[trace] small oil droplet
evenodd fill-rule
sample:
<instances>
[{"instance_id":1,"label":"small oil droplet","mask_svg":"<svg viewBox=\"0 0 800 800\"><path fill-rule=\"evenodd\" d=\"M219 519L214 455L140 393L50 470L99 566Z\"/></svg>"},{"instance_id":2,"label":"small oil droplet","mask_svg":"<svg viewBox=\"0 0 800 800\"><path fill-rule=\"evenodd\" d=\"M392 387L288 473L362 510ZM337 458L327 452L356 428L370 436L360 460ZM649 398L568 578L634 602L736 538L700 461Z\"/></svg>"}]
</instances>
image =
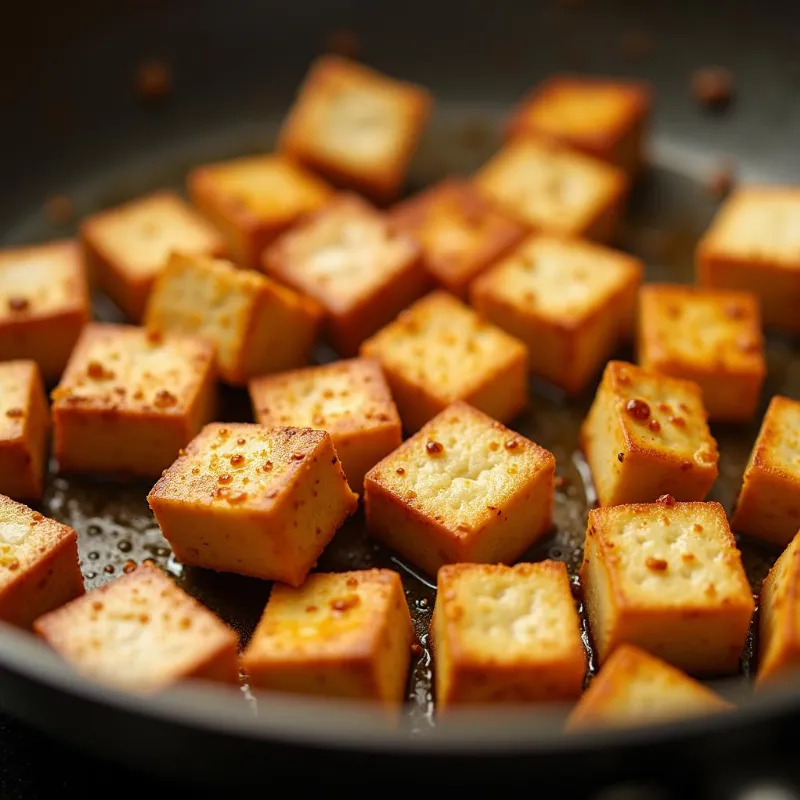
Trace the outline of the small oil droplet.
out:
<instances>
[{"instance_id":1,"label":"small oil droplet","mask_svg":"<svg viewBox=\"0 0 800 800\"><path fill-rule=\"evenodd\" d=\"M100 555L99 552L95 551L90 551L87 555L88 560L93 560L93 561L98 559Z\"/></svg>"},{"instance_id":2,"label":"small oil droplet","mask_svg":"<svg viewBox=\"0 0 800 800\"><path fill-rule=\"evenodd\" d=\"M117 545L118 548L121 552L126 553L130 552L132 549L132 545L130 541L126 540L120 540Z\"/></svg>"},{"instance_id":3,"label":"small oil droplet","mask_svg":"<svg viewBox=\"0 0 800 800\"><path fill-rule=\"evenodd\" d=\"M112 574L115 572L115 568L113 564L108 564L104 567L104 571L108 574Z\"/></svg>"},{"instance_id":4,"label":"small oil droplet","mask_svg":"<svg viewBox=\"0 0 800 800\"><path fill-rule=\"evenodd\" d=\"M102 534L102 530L100 526L96 524L90 524L87 528L87 534L91 536L98 536Z\"/></svg>"}]
</instances>

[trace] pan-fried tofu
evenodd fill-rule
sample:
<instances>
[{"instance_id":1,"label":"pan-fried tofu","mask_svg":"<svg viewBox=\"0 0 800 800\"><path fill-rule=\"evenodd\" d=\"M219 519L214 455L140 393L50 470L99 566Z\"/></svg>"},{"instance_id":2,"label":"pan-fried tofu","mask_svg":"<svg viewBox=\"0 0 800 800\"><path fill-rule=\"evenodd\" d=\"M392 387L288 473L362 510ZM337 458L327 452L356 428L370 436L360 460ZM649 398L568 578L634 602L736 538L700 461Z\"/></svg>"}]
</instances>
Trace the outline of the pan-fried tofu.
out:
<instances>
[{"instance_id":1,"label":"pan-fried tofu","mask_svg":"<svg viewBox=\"0 0 800 800\"><path fill-rule=\"evenodd\" d=\"M389 219L394 228L418 239L422 244L424 265L437 284L462 299L466 299L468 284L480 273L512 249L525 236L526 228L489 202L465 179L449 178L400 204L391 211Z\"/></svg>"},{"instance_id":2,"label":"pan-fried tofu","mask_svg":"<svg viewBox=\"0 0 800 800\"><path fill-rule=\"evenodd\" d=\"M0 250L0 360L31 359L37 363L45 380L49 382L58 379L83 328L91 318L89 294L84 261L78 242L62 240L41 245Z\"/></svg>"},{"instance_id":3,"label":"pan-fried tofu","mask_svg":"<svg viewBox=\"0 0 800 800\"><path fill-rule=\"evenodd\" d=\"M622 338L631 332L638 288L642 280L643 266L635 257L589 242L534 234L502 261L477 278L470 290L471 304L489 320L527 344L531 372L574 395L584 389L613 353Z\"/></svg>"},{"instance_id":4,"label":"pan-fried tofu","mask_svg":"<svg viewBox=\"0 0 800 800\"><path fill-rule=\"evenodd\" d=\"M468 704L555 702L576 699L580 694L587 667L587 656L582 642L580 624L565 565L559 562L545 561L536 564L524 563L513 566L478 564L454 564L441 567L437 577L437 597L431 625L435 672L436 706L440 713L455 705Z\"/></svg>"},{"instance_id":5,"label":"pan-fried tofu","mask_svg":"<svg viewBox=\"0 0 800 800\"><path fill-rule=\"evenodd\" d=\"M264 613L242 658L242 664L253 687L274 691L374 701L395 718L403 704L414 632L400 577L396 572L384 568L331 574L312 574L299 589L278 584L274 586Z\"/></svg>"},{"instance_id":6,"label":"pan-fried tofu","mask_svg":"<svg viewBox=\"0 0 800 800\"><path fill-rule=\"evenodd\" d=\"M477 313L446 292L434 291L400 314L398 318L365 342L360 351L362 356L376 358L381 364L407 432L414 432L453 402L464 401L503 423L512 420L528 404L528 351L524 344L485 320Z\"/></svg>"},{"instance_id":7,"label":"pan-fried tofu","mask_svg":"<svg viewBox=\"0 0 800 800\"><path fill-rule=\"evenodd\" d=\"M180 681L193 679L234 684L238 682L238 635L207 609L188 595L156 567L146 564L35 621L35 630L70 666L89 677L122 689L143 692L163 690Z\"/></svg>"},{"instance_id":8,"label":"pan-fried tofu","mask_svg":"<svg viewBox=\"0 0 800 800\"><path fill-rule=\"evenodd\" d=\"M165 538L170 542L175 557L184 564L272 579L299 586L338 528L357 508L357 496L350 491L328 432L293 427L271 428L249 423L213 423L206 426L162 476L148 495L148 501Z\"/></svg>"},{"instance_id":9,"label":"pan-fried tofu","mask_svg":"<svg viewBox=\"0 0 800 800\"><path fill-rule=\"evenodd\" d=\"M259 155L199 166L190 172L187 179L187 188L193 203L223 234L229 256L243 267L258 268L265 247L304 215L317 210L330 200L333 190L325 182L284 157L273 155Z\"/></svg>"},{"instance_id":10,"label":"pan-fried tofu","mask_svg":"<svg viewBox=\"0 0 800 800\"><path fill-rule=\"evenodd\" d=\"M709 675L736 672L754 609L754 601L741 559L722 507L717 503L679 503L667 495L655 503L623 505L590 510L580 577L593 643L600 662L604 663L615 648L624 643L636 645L688 672Z\"/></svg>"},{"instance_id":11,"label":"pan-fried tofu","mask_svg":"<svg viewBox=\"0 0 800 800\"><path fill-rule=\"evenodd\" d=\"M704 500L718 474L718 451L716 442L710 433L700 388L693 382L666 376L624 362L612 361L607 365L593 403L581 429L581 445L591 469L599 505L608 506L638 502L651 502L668 493L680 501Z\"/></svg>"},{"instance_id":12,"label":"pan-fried tofu","mask_svg":"<svg viewBox=\"0 0 800 800\"><path fill-rule=\"evenodd\" d=\"M609 164L579 152L566 149L546 141L526 137L511 141L480 169L474 179L476 187L520 223L539 232L587 238L601 242L612 241L616 236L628 193L628 179L623 171Z\"/></svg>"},{"instance_id":13,"label":"pan-fried tofu","mask_svg":"<svg viewBox=\"0 0 800 800\"><path fill-rule=\"evenodd\" d=\"M379 201L388 201L394 198L404 182L408 166L430 112L433 100L426 89L391 78L363 65L339 56L327 55L316 60L312 65L280 134L279 149L331 179L334 183L354 189Z\"/></svg>"},{"instance_id":14,"label":"pan-fried tofu","mask_svg":"<svg viewBox=\"0 0 800 800\"><path fill-rule=\"evenodd\" d=\"M747 421L756 411L766 373L766 367L758 301L754 294L744 292L665 284L648 284L640 291L637 338L638 360L642 367L667 375L692 380L701 387L705 407L711 420L730 421Z\"/></svg>"},{"instance_id":15,"label":"pan-fried tofu","mask_svg":"<svg viewBox=\"0 0 800 800\"><path fill-rule=\"evenodd\" d=\"M161 191L92 215L81 225L81 237L92 278L103 292L110 297L130 320L137 322L141 320L153 282L165 265L170 254L175 251L210 256L224 254L224 243L218 232L177 195L169 191Z\"/></svg>"},{"instance_id":16,"label":"pan-fried tofu","mask_svg":"<svg viewBox=\"0 0 800 800\"><path fill-rule=\"evenodd\" d=\"M95 323L86 327L70 359L61 381L52 394L55 455L63 472L110 473L122 476L157 476L174 461L178 453L214 414L216 405L215 352L211 344L200 338L175 334L164 335L147 332L140 327Z\"/></svg>"},{"instance_id":17,"label":"pan-fried tofu","mask_svg":"<svg viewBox=\"0 0 800 800\"><path fill-rule=\"evenodd\" d=\"M308 362L321 320L321 312L315 302L252 271L239 269L229 261L174 253L154 286L145 316L145 327L154 332L190 334L205 338L215 345L218 370L221 379L232 385L244 385L249 378L301 366Z\"/></svg>"},{"instance_id":18,"label":"pan-fried tofu","mask_svg":"<svg viewBox=\"0 0 800 800\"><path fill-rule=\"evenodd\" d=\"M256 420L267 427L290 426L322 429L329 433L351 488L360 493L367 471L402 443L402 434L400 418L379 364L371 359L350 359L252 380L248 386Z\"/></svg>"},{"instance_id":19,"label":"pan-fried tofu","mask_svg":"<svg viewBox=\"0 0 800 800\"><path fill-rule=\"evenodd\" d=\"M365 481L366 526L371 533L432 576L443 564L463 562L512 563L535 541L551 529L554 497L555 459L551 453L461 401L449 407L368 472Z\"/></svg>"}]
</instances>

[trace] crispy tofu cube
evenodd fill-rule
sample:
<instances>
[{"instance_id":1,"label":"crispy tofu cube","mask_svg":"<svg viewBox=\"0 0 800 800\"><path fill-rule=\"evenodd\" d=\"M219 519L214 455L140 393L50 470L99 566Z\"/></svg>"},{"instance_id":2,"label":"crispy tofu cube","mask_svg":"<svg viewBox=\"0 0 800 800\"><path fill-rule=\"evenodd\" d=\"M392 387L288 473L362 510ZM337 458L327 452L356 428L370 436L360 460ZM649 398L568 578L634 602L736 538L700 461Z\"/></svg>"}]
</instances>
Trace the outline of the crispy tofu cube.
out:
<instances>
[{"instance_id":1,"label":"crispy tofu cube","mask_svg":"<svg viewBox=\"0 0 800 800\"><path fill-rule=\"evenodd\" d=\"M599 505L608 506L638 502L652 502L666 493L681 501L704 500L718 474L718 452L716 440L710 434L700 388L695 383L662 375L624 362L612 361L607 365L592 405L581 429L581 446L591 469Z\"/></svg>"},{"instance_id":2,"label":"crispy tofu cube","mask_svg":"<svg viewBox=\"0 0 800 800\"><path fill-rule=\"evenodd\" d=\"M246 156L229 161L199 166L190 172L187 179L188 191L193 203L221 232L225 240L230 257L243 266L258 268L265 247L304 215L317 210L330 200L333 190L322 180L286 158L275 155Z\"/></svg>"},{"instance_id":3,"label":"crispy tofu cube","mask_svg":"<svg viewBox=\"0 0 800 800\"><path fill-rule=\"evenodd\" d=\"M477 188L519 222L535 231L586 238L602 242L612 241L616 236L628 193L628 179L623 171L609 164L576 151L568 150L542 140L523 138L512 141L483 166L473 180Z\"/></svg>"},{"instance_id":4,"label":"crispy tofu cube","mask_svg":"<svg viewBox=\"0 0 800 800\"><path fill-rule=\"evenodd\" d=\"M435 281L441 286L462 299L466 299L468 284L479 274L518 244L526 234L526 228L489 202L467 180L448 178L417 196L401 203L392 210L389 219L394 228L418 239L422 244L424 265Z\"/></svg>"},{"instance_id":5,"label":"crispy tofu cube","mask_svg":"<svg viewBox=\"0 0 800 800\"><path fill-rule=\"evenodd\" d=\"M394 198L404 182L408 165L430 112L433 100L424 88L393 79L361 64L339 56L327 55L316 60L312 65L280 134L279 149L331 179L334 183L354 189L377 200L388 201Z\"/></svg>"},{"instance_id":6,"label":"crispy tofu cube","mask_svg":"<svg viewBox=\"0 0 800 800\"><path fill-rule=\"evenodd\" d=\"M400 314L398 318L364 343L360 351L362 356L375 358L381 363L406 430L412 433L453 402L462 400L502 422L511 421L528 403L528 352L525 345L489 322L446 292L434 291Z\"/></svg>"},{"instance_id":7,"label":"crispy tofu cube","mask_svg":"<svg viewBox=\"0 0 800 800\"><path fill-rule=\"evenodd\" d=\"M190 334L205 338L215 345L218 370L222 380L232 385L243 385L252 377L300 366L308 362L321 320L321 311L315 302L252 271L238 269L229 261L174 253L154 286L145 317L145 327L154 332Z\"/></svg>"},{"instance_id":8,"label":"crispy tofu cube","mask_svg":"<svg viewBox=\"0 0 800 800\"><path fill-rule=\"evenodd\" d=\"M0 360L29 359L36 361L46 382L58 380L84 326L91 318L89 294L84 262L78 242L63 240L41 245L0 250Z\"/></svg>"},{"instance_id":9,"label":"crispy tofu cube","mask_svg":"<svg viewBox=\"0 0 800 800\"><path fill-rule=\"evenodd\" d=\"M637 341L638 359L642 367L664 374L695 381L702 390L704 404L710 419L725 421L747 421L756 411L766 373L766 367L758 301L752 293L665 284L647 284L640 292Z\"/></svg>"},{"instance_id":10,"label":"crispy tofu cube","mask_svg":"<svg viewBox=\"0 0 800 800\"><path fill-rule=\"evenodd\" d=\"M341 524L356 510L357 496L350 491L328 432L292 427L271 428L249 423L214 423L206 425L151 490L147 499L165 538L170 542L175 556L181 563L300 585Z\"/></svg>"},{"instance_id":11,"label":"crispy tofu cube","mask_svg":"<svg viewBox=\"0 0 800 800\"><path fill-rule=\"evenodd\" d=\"M85 329L70 359L61 381L52 394L55 455L63 472L107 473L155 477L173 462L178 453L216 412L216 393L213 345L197 337L172 334L161 336L133 326L90 323Z\"/></svg>"},{"instance_id":12,"label":"crispy tofu cube","mask_svg":"<svg viewBox=\"0 0 800 800\"><path fill-rule=\"evenodd\" d=\"M375 701L394 717L399 712L404 700L414 632L400 577L396 572L384 568L333 574L312 574L299 589L278 584L274 586L264 613L242 658L242 663L252 686L274 691Z\"/></svg>"},{"instance_id":13,"label":"crispy tofu cube","mask_svg":"<svg viewBox=\"0 0 800 800\"><path fill-rule=\"evenodd\" d=\"M431 625L435 671L436 705L439 712L461 704L555 702L574 699L580 695L587 666L587 656L582 642L580 623L565 565L559 562L546 561L534 564L523 563L512 566L477 564L454 564L441 567L437 577L437 597Z\"/></svg>"},{"instance_id":14,"label":"crispy tofu cube","mask_svg":"<svg viewBox=\"0 0 800 800\"><path fill-rule=\"evenodd\" d=\"M451 405L366 474L364 495L367 528L372 534L433 576L443 564L463 562L512 563L535 541L551 529L554 497L554 455L463 402Z\"/></svg>"},{"instance_id":15,"label":"crispy tofu cube","mask_svg":"<svg viewBox=\"0 0 800 800\"><path fill-rule=\"evenodd\" d=\"M530 371L572 394L583 390L613 353L623 336L631 332L638 288L642 280L643 266L635 257L588 242L534 234L502 261L477 278L470 291L472 305L488 319L528 345Z\"/></svg>"},{"instance_id":16,"label":"crispy tofu cube","mask_svg":"<svg viewBox=\"0 0 800 800\"><path fill-rule=\"evenodd\" d=\"M800 317L797 313L797 299L800 295L800 186L756 186L741 186L730 195L698 245L696 252L697 280L702 285L716 288L749 291L759 298L763 323L766 327L791 333L800 333Z\"/></svg>"},{"instance_id":17,"label":"crispy tofu cube","mask_svg":"<svg viewBox=\"0 0 800 800\"><path fill-rule=\"evenodd\" d=\"M400 311L426 291L430 282L422 262L419 244L409 237L392 231L383 215L356 195L342 195L318 213L283 236L265 252L263 266L269 275L318 301L324 309L326 334L331 345L343 356L355 355L362 341L393 319Z\"/></svg>"},{"instance_id":18,"label":"crispy tofu cube","mask_svg":"<svg viewBox=\"0 0 800 800\"><path fill-rule=\"evenodd\" d=\"M720 674L736 672L754 609L754 601L741 559L722 507L717 503L679 503L667 495L656 503L623 505L590 510L580 577L593 641L599 659L602 664L616 647L624 643L636 645L680 668L697 674Z\"/></svg>"},{"instance_id":19,"label":"crispy tofu cube","mask_svg":"<svg viewBox=\"0 0 800 800\"><path fill-rule=\"evenodd\" d=\"M175 251L201 255L223 255L224 243L218 232L177 195L169 191L162 191L92 215L81 225L81 236L92 277L100 289L109 296L130 320L137 322L142 318L153 282L165 265L170 254Z\"/></svg>"},{"instance_id":20,"label":"crispy tofu cube","mask_svg":"<svg viewBox=\"0 0 800 800\"><path fill-rule=\"evenodd\" d=\"M78 671L102 682L124 689L143 692L162 690L180 681L192 679L238 684L238 635L207 609L187 594L156 567L144 564L133 571L36 620L35 630L62 658Z\"/></svg>"},{"instance_id":21,"label":"crispy tofu cube","mask_svg":"<svg viewBox=\"0 0 800 800\"><path fill-rule=\"evenodd\" d=\"M267 427L291 426L323 429L329 433L351 488L360 492L367 471L402 443L401 421L379 363L371 359L351 359L252 380L248 386L256 420Z\"/></svg>"}]
</instances>

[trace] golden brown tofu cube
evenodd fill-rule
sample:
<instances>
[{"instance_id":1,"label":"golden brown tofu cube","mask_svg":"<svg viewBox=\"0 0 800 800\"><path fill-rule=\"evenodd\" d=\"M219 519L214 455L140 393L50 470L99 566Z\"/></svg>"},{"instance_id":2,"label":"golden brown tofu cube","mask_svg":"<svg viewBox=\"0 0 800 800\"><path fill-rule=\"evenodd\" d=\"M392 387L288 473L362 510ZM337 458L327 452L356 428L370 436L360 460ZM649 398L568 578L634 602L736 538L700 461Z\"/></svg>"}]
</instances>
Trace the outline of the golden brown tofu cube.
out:
<instances>
[{"instance_id":1,"label":"golden brown tofu cube","mask_svg":"<svg viewBox=\"0 0 800 800\"><path fill-rule=\"evenodd\" d=\"M624 643L636 645L686 671L701 674L720 674L736 672L754 609L755 602L723 509L718 503L679 503L667 495L656 503L623 505L590 510L580 577L594 648L602 664L616 647Z\"/></svg>"},{"instance_id":2,"label":"golden brown tofu cube","mask_svg":"<svg viewBox=\"0 0 800 800\"><path fill-rule=\"evenodd\" d=\"M317 428L329 432L351 488L360 493L366 472L402 443L401 421L379 364L371 359L351 359L252 380L248 386L256 420L267 427L284 426Z\"/></svg>"},{"instance_id":3,"label":"golden brown tofu cube","mask_svg":"<svg viewBox=\"0 0 800 800\"><path fill-rule=\"evenodd\" d=\"M238 635L211 612L188 595L156 567L145 565L36 620L35 631L74 669L94 679L124 689L143 692L162 690L182 680L197 679L235 684L238 680Z\"/></svg>"},{"instance_id":4,"label":"golden brown tofu cube","mask_svg":"<svg viewBox=\"0 0 800 800\"><path fill-rule=\"evenodd\" d=\"M489 320L528 345L530 371L574 395L584 389L613 353L622 338L631 332L638 288L642 280L643 266L639 260L624 253L584 241L534 234L502 261L477 278L470 290L471 304Z\"/></svg>"},{"instance_id":5,"label":"golden brown tofu cube","mask_svg":"<svg viewBox=\"0 0 800 800\"><path fill-rule=\"evenodd\" d=\"M363 341L393 319L400 311L426 291L429 279L422 263L419 244L410 237L391 231L384 215L355 195L342 195L318 213L282 237L265 252L263 266L270 276L315 299L324 308L326 335L332 346L343 356L354 355Z\"/></svg>"},{"instance_id":6,"label":"golden brown tofu cube","mask_svg":"<svg viewBox=\"0 0 800 800\"><path fill-rule=\"evenodd\" d=\"M367 527L371 533L432 576L443 564L463 562L512 563L536 540L551 529L554 494L555 459L552 454L465 403L456 403L449 407L368 472L365 481L365 506Z\"/></svg>"},{"instance_id":7,"label":"golden brown tofu cube","mask_svg":"<svg viewBox=\"0 0 800 800\"><path fill-rule=\"evenodd\" d=\"M374 701L395 717L404 701L414 632L400 577L396 572L384 568L331 574L311 574L300 589L276 584L273 588L265 611L242 658L242 663L252 686L266 690Z\"/></svg>"},{"instance_id":8,"label":"golden brown tofu cube","mask_svg":"<svg viewBox=\"0 0 800 800\"><path fill-rule=\"evenodd\" d=\"M221 255L224 251L224 243L218 232L177 195L168 191L162 191L96 214L85 220L81 227L81 236L92 277L102 291L109 296L130 320L137 322L142 318L153 282L165 265L170 254L175 251L201 255Z\"/></svg>"},{"instance_id":9,"label":"golden brown tofu cube","mask_svg":"<svg viewBox=\"0 0 800 800\"><path fill-rule=\"evenodd\" d=\"M640 292L637 341L638 359L642 367L668 375L695 381L702 389L704 405L711 420L746 421L756 412L766 372L758 299L751 293L665 284L647 284Z\"/></svg>"},{"instance_id":10,"label":"golden brown tofu cube","mask_svg":"<svg viewBox=\"0 0 800 800\"><path fill-rule=\"evenodd\" d=\"M453 402L462 400L500 421L509 422L528 404L528 352L525 345L486 320L446 292L436 291L421 299L361 346L361 355L377 359L381 363L406 430L412 433Z\"/></svg>"},{"instance_id":11,"label":"golden brown tofu cube","mask_svg":"<svg viewBox=\"0 0 800 800\"><path fill-rule=\"evenodd\" d=\"M700 388L695 383L662 375L624 362L610 361L606 368L595 398L581 429L581 445L591 470L599 505L608 506L638 502L651 502L668 493L680 501L704 500L718 474L718 452L716 440L710 434Z\"/></svg>"},{"instance_id":12,"label":"golden brown tofu cube","mask_svg":"<svg viewBox=\"0 0 800 800\"><path fill-rule=\"evenodd\" d=\"M388 201L394 198L404 182L408 166L432 107L432 98L424 88L391 78L363 65L339 56L327 55L316 60L312 65L280 134L279 149L341 185L354 189L379 201Z\"/></svg>"},{"instance_id":13,"label":"golden brown tofu cube","mask_svg":"<svg viewBox=\"0 0 800 800\"><path fill-rule=\"evenodd\" d=\"M133 326L90 323L85 329L70 359L61 381L52 394L55 455L63 472L105 473L154 477L162 472L216 411L216 390L213 346L201 338L172 334L161 336Z\"/></svg>"},{"instance_id":14,"label":"golden brown tofu cube","mask_svg":"<svg viewBox=\"0 0 800 800\"><path fill-rule=\"evenodd\" d=\"M582 642L580 623L564 563L545 561L536 564L523 563L512 566L477 564L455 564L444 566L438 571L436 603L431 624L435 672L436 706L440 713L453 705L470 704L554 702L569 700L579 697L587 667L587 656Z\"/></svg>"},{"instance_id":15,"label":"golden brown tofu cube","mask_svg":"<svg viewBox=\"0 0 800 800\"><path fill-rule=\"evenodd\" d=\"M79 245L70 239L41 245L0 250L0 360L29 359L37 363L46 382L58 380L84 326L91 318L89 295L85 266Z\"/></svg>"},{"instance_id":16,"label":"golden brown tofu cube","mask_svg":"<svg viewBox=\"0 0 800 800\"><path fill-rule=\"evenodd\" d=\"M166 539L170 542L175 557L182 563L299 585L342 523L356 510L357 496L350 491L330 437L325 431L289 427L271 428L249 423L214 423L206 425L151 490L147 500Z\"/></svg>"}]
</instances>

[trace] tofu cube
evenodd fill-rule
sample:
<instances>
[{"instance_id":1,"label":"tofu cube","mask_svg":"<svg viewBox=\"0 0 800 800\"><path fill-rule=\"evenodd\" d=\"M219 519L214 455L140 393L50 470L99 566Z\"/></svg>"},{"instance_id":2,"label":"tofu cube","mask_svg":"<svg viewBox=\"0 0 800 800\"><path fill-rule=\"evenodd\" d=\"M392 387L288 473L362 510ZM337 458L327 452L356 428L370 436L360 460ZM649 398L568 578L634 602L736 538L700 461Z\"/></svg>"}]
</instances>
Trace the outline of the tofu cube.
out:
<instances>
[{"instance_id":1,"label":"tofu cube","mask_svg":"<svg viewBox=\"0 0 800 800\"><path fill-rule=\"evenodd\" d=\"M720 674L736 672L754 609L753 596L722 506L717 503L680 503L667 496L655 503L623 505L590 510L580 577L593 643L601 665L616 647L624 643L636 645L686 671L699 674Z\"/></svg>"},{"instance_id":2,"label":"tofu cube","mask_svg":"<svg viewBox=\"0 0 800 800\"><path fill-rule=\"evenodd\" d=\"M766 374L766 367L758 301L752 293L665 284L647 284L640 292L637 341L638 359L642 367L667 375L695 381L702 390L704 404L710 419L722 421L747 421L755 414Z\"/></svg>"},{"instance_id":3,"label":"tofu cube","mask_svg":"<svg viewBox=\"0 0 800 800\"><path fill-rule=\"evenodd\" d=\"M217 228L223 235L229 256L240 265L252 268L258 268L264 248L301 217L322 207L332 197L332 189L323 181L286 158L275 155L259 155L199 166L190 172L187 179L187 188L193 203Z\"/></svg>"},{"instance_id":4,"label":"tofu cube","mask_svg":"<svg viewBox=\"0 0 800 800\"><path fill-rule=\"evenodd\" d=\"M190 334L205 338L214 344L219 374L222 380L234 386L244 385L249 378L307 364L315 341L321 319L321 311L315 302L252 271L239 269L229 261L174 253L154 286L145 317L145 326L153 332Z\"/></svg>"},{"instance_id":5,"label":"tofu cube","mask_svg":"<svg viewBox=\"0 0 800 800\"><path fill-rule=\"evenodd\" d=\"M476 187L520 223L539 232L586 238L607 243L615 238L626 202L629 182L624 172L618 168L579 152L565 149L544 140L521 138L510 142L482 167L473 180Z\"/></svg>"},{"instance_id":6,"label":"tofu cube","mask_svg":"<svg viewBox=\"0 0 800 800\"><path fill-rule=\"evenodd\" d=\"M718 452L716 440L710 434L700 388L695 383L662 375L624 362L612 361L607 365L592 405L581 429L581 446L591 469L599 505L608 506L638 502L653 502L666 493L682 501L704 500L718 474Z\"/></svg>"},{"instance_id":7,"label":"tofu cube","mask_svg":"<svg viewBox=\"0 0 800 800\"><path fill-rule=\"evenodd\" d=\"M475 280L470 291L472 305L489 320L526 344L529 352L529 365L532 373L573 394L581 392L601 369L623 338L632 331L637 293L643 274L643 264L632 256L589 242L535 234L504 259Z\"/></svg>"},{"instance_id":8,"label":"tofu cube","mask_svg":"<svg viewBox=\"0 0 800 800\"><path fill-rule=\"evenodd\" d=\"M463 562L479 563L514 562L535 541L552 528L555 462L554 455L465 403L452 404L366 474L364 503L368 531L432 576L443 564Z\"/></svg>"},{"instance_id":9,"label":"tofu cube","mask_svg":"<svg viewBox=\"0 0 800 800\"><path fill-rule=\"evenodd\" d=\"M133 571L38 619L34 629L70 666L89 677L122 689L141 692L155 692L183 680L192 679L238 684L238 635L212 613L178 587L173 581L154 566L144 564Z\"/></svg>"},{"instance_id":10,"label":"tofu cube","mask_svg":"<svg viewBox=\"0 0 800 800\"><path fill-rule=\"evenodd\" d=\"M242 664L253 687L274 691L374 701L393 717L400 711L405 695L414 631L400 576L387 568L331 574L312 574L299 589L278 584L274 586L264 613L242 658Z\"/></svg>"},{"instance_id":11,"label":"tofu cube","mask_svg":"<svg viewBox=\"0 0 800 800\"><path fill-rule=\"evenodd\" d=\"M84 260L78 243L71 240L62 240L41 245L0 250L0 361L28 359L37 362L45 380L51 383L59 378L84 326L92 318Z\"/></svg>"},{"instance_id":12,"label":"tofu cube","mask_svg":"<svg viewBox=\"0 0 800 800\"><path fill-rule=\"evenodd\" d=\"M404 182L409 162L416 149L419 137L431 110L432 98L424 88L391 78L363 65L339 56L327 55L316 60L311 67L280 133L279 149L326 176L336 184L348 187L379 201L388 201L394 198Z\"/></svg>"},{"instance_id":13,"label":"tofu cube","mask_svg":"<svg viewBox=\"0 0 800 800\"><path fill-rule=\"evenodd\" d=\"M161 191L95 214L84 221L81 227L81 237L91 274L98 287L121 309L128 319L136 322L141 321L154 280L164 267L170 254L176 251L207 256L222 255L225 249L223 240L216 230L175 193L168 191Z\"/></svg>"},{"instance_id":14,"label":"tofu cube","mask_svg":"<svg viewBox=\"0 0 800 800\"><path fill-rule=\"evenodd\" d=\"M366 472L385 456L397 448L402 443L402 428L400 418L379 364L371 359L351 359L255 379L249 383L249 392L257 422L268 427L292 426L322 429L329 433L349 484L355 491L361 492Z\"/></svg>"},{"instance_id":15,"label":"tofu cube","mask_svg":"<svg viewBox=\"0 0 800 800\"><path fill-rule=\"evenodd\" d=\"M328 432L293 427L271 428L249 423L207 424L150 491L147 499L165 538L170 542L174 555L181 563L280 581L299 587L335 532L357 507L357 496L350 491Z\"/></svg>"},{"instance_id":16,"label":"tofu cube","mask_svg":"<svg viewBox=\"0 0 800 800\"><path fill-rule=\"evenodd\" d=\"M390 213L390 223L395 229L418 239L422 245L424 265L437 284L462 299L466 299L468 284L479 274L518 244L526 234L526 228L484 198L467 180L448 178L417 196L399 204Z\"/></svg>"},{"instance_id":17,"label":"tofu cube","mask_svg":"<svg viewBox=\"0 0 800 800\"><path fill-rule=\"evenodd\" d=\"M512 566L477 564L454 564L441 567L437 577L437 597L431 625L435 672L436 706L440 713L455 705L468 704L556 702L575 699L580 695L587 666L587 655L582 642L580 622L565 565L561 562L545 561L533 564L523 563Z\"/></svg>"},{"instance_id":18,"label":"tofu cube","mask_svg":"<svg viewBox=\"0 0 800 800\"><path fill-rule=\"evenodd\" d=\"M524 409L528 402L528 351L524 344L489 322L447 292L435 291L418 301L361 346L361 356L375 358L381 363L406 430L412 433L455 401L464 401L503 423L509 421Z\"/></svg>"},{"instance_id":19,"label":"tofu cube","mask_svg":"<svg viewBox=\"0 0 800 800\"><path fill-rule=\"evenodd\" d=\"M111 473L123 476L157 476L173 462L178 453L216 412L216 390L213 345L200 338L175 334L162 336L134 326L103 324L91 324L85 328L59 384L52 393L55 454L62 472Z\"/></svg>"},{"instance_id":20,"label":"tofu cube","mask_svg":"<svg viewBox=\"0 0 800 800\"><path fill-rule=\"evenodd\" d=\"M281 238L265 252L263 266L270 276L315 299L324 308L326 334L330 344L343 356L355 355L361 342L391 320L403 309L426 291L430 282L422 262L419 244L415 240L391 230L385 217L356 195L343 195Z\"/></svg>"}]
</instances>

